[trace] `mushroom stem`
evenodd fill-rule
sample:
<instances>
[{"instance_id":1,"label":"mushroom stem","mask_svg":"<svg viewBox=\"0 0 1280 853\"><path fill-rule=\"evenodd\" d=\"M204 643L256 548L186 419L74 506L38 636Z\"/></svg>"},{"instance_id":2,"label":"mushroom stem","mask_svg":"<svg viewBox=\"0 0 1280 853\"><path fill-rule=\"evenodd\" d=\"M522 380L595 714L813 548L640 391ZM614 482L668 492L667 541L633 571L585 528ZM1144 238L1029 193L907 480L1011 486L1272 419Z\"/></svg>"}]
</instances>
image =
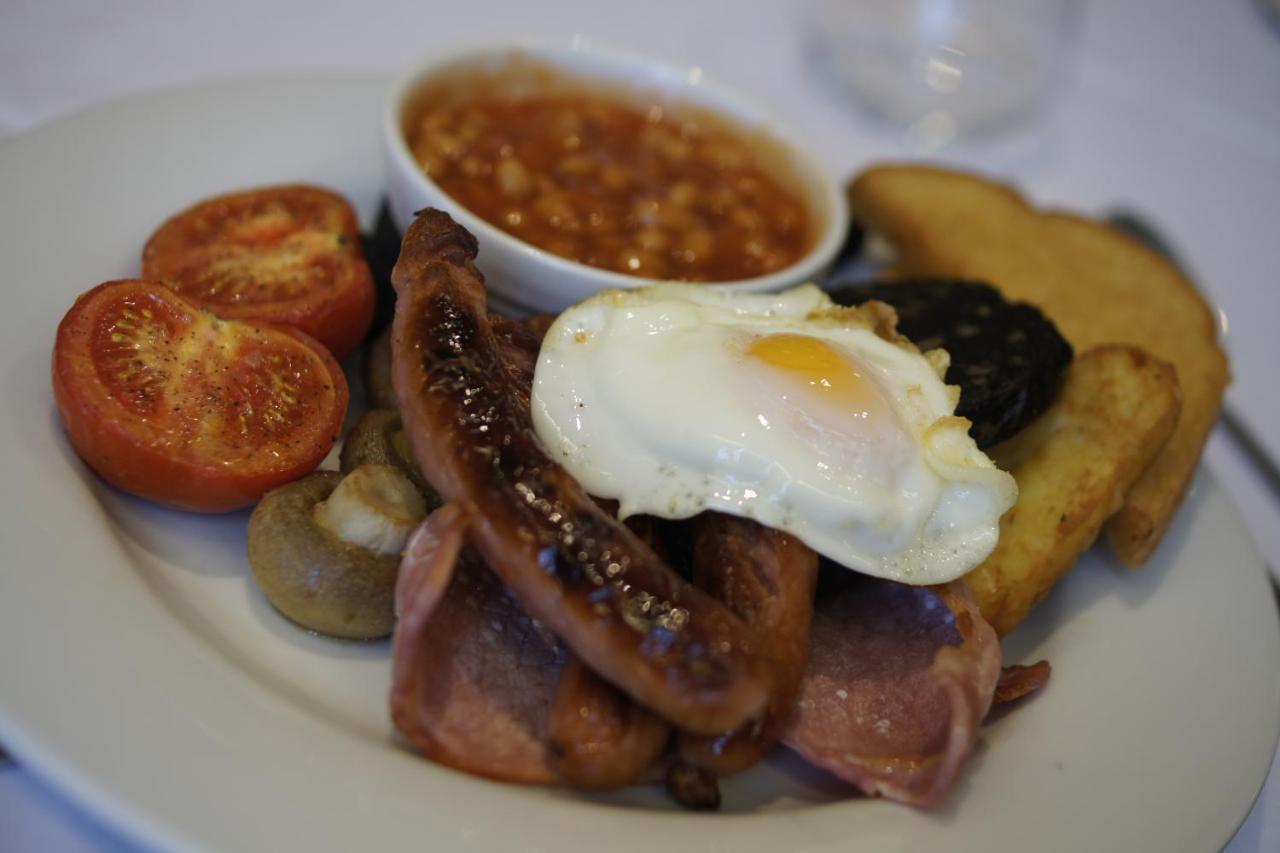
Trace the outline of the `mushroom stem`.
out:
<instances>
[{"instance_id":1,"label":"mushroom stem","mask_svg":"<svg viewBox=\"0 0 1280 853\"><path fill-rule=\"evenodd\" d=\"M381 555L399 554L410 533L426 515L427 509L425 501L409 479L396 468L385 464L365 464L346 475L327 499L316 504L312 515L316 523L343 541Z\"/></svg>"}]
</instances>

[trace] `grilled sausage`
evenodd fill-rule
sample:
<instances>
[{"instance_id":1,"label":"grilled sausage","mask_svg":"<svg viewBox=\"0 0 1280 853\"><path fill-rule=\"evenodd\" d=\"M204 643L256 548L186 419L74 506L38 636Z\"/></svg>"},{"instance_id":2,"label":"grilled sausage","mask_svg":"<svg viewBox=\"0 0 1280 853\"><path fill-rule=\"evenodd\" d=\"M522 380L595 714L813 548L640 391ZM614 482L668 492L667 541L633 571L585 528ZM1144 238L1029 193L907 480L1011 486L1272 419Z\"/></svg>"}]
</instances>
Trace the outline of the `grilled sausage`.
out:
<instances>
[{"instance_id":1,"label":"grilled sausage","mask_svg":"<svg viewBox=\"0 0 1280 853\"><path fill-rule=\"evenodd\" d=\"M573 657L562 670L549 716L547 741L551 767L567 785L581 789L606 790L621 788L644 780L666 750L671 731L668 723L634 702L625 694L586 667L580 660Z\"/></svg>"},{"instance_id":2,"label":"grilled sausage","mask_svg":"<svg viewBox=\"0 0 1280 853\"><path fill-rule=\"evenodd\" d=\"M770 690L771 672L751 643L751 634L741 620L713 598L683 581L624 525L600 510L566 471L547 457L533 431L529 411L503 362L502 348L485 313L483 279L472 264L478 248L474 237L441 212L428 209L409 227L392 279L399 295L393 333L393 381L411 446L423 473L445 500L457 501L472 518L467 540L518 598L524 609L559 635L592 669L686 730L710 735L731 730L760 714Z\"/></svg>"},{"instance_id":3,"label":"grilled sausage","mask_svg":"<svg viewBox=\"0 0 1280 853\"><path fill-rule=\"evenodd\" d=\"M738 729L713 737L682 734L677 743L682 760L725 777L754 765L780 738L792 713L805 671L818 565L817 554L794 538L750 520L707 511L693 520L693 561L694 583L730 607L757 633L759 645L773 671L773 688L763 715Z\"/></svg>"}]
</instances>

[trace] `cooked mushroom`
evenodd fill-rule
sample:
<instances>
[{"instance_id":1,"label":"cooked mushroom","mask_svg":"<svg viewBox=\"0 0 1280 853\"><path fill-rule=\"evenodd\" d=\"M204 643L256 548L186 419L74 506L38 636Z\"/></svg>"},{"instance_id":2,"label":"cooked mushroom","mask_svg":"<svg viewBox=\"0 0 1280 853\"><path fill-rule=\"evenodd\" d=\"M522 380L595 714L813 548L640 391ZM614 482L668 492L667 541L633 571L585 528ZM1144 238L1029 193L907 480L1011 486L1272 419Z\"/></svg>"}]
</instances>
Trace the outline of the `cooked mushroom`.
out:
<instances>
[{"instance_id":1,"label":"cooked mushroom","mask_svg":"<svg viewBox=\"0 0 1280 853\"><path fill-rule=\"evenodd\" d=\"M370 407L380 409L399 409L391 379L391 327L389 323L385 329L372 339L365 352L363 375L367 400Z\"/></svg>"},{"instance_id":2,"label":"cooked mushroom","mask_svg":"<svg viewBox=\"0 0 1280 853\"><path fill-rule=\"evenodd\" d=\"M439 506L440 501L421 473L413 457L404 434L401 417L397 411L386 409L373 409L364 414L351 430L344 442L339 459L340 467L343 472L350 472L363 465L372 463L390 465L407 474L417 489L426 498L429 510Z\"/></svg>"},{"instance_id":3,"label":"cooked mushroom","mask_svg":"<svg viewBox=\"0 0 1280 853\"><path fill-rule=\"evenodd\" d=\"M421 494L398 468L383 464L366 464L344 476L340 472L320 471L267 493L255 509L248 524L249 561L257 581L271 603L286 616L306 628L332 636L353 639L372 639L390 634L394 623L394 591L400 552L409 533L426 514L427 506Z\"/></svg>"}]
</instances>

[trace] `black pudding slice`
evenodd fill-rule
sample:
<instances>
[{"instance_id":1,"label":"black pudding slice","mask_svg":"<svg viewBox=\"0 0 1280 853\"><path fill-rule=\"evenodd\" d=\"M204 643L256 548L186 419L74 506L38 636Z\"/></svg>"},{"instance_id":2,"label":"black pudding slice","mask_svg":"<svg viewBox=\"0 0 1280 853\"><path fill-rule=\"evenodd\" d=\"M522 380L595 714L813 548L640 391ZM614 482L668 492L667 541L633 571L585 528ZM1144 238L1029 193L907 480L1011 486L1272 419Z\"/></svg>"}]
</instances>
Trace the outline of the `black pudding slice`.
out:
<instances>
[{"instance_id":1,"label":"black pudding slice","mask_svg":"<svg viewBox=\"0 0 1280 853\"><path fill-rule=\"evenodd\" d=\"M362 234L363 253L372 273L375 287L375 318L370 330L375 333L391 321L394 313L395 293L390 280L391 272L399 256L402 236L392 220L388 201L384 199L381 204L375 228L371 233Z\"/></svg>"},{"instance_id":2,"label":"black pudding slice","mask_svg":"<svg viewBox=\"0 0 1280 853\"><path fill-rule=\"evenodd\" d=\"M970 432L980 448L987 448L1012 436L1050 405L1074 353L1052 322L1031 304L1007 302L994 287L980 282L941 278L907 278L841 285L832 289L831 296L840 305L855 305L874 299L893 305L899 316L898 330L923 350L941 347L948 351L951 361L945 380L962 388L956 414L968 418L973 424Z\"/></svg>"}]
</instances>

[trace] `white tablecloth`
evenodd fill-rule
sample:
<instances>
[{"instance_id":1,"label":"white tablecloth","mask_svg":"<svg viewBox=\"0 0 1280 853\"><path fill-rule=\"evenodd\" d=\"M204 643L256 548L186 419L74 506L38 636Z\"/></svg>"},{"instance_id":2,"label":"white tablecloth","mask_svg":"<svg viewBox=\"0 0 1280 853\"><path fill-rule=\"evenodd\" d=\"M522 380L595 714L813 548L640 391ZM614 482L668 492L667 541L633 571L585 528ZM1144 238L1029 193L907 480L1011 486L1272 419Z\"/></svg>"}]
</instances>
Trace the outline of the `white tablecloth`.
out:
<instances>
[{"instance_id":1,"label":"white tablecloth","mask_svg":"<svg viewBox=\"0 0 1280 853\"><path fill-rule=\"evenodd\" d=\"M944 152L942 159L1013 177L1037 200L1097 213L1122 206L1140 211L1163 230L1227 317L1235 380L1227 401L1274 459L1280 459L1280 399L1272 373L1280 364L1280 288L1276 270L1280 194L1280 24L1256 0L1082 0L1077 4L1070 72L1042 115L1015 131ZM786 116L836 172L850 174L869 159L908 156L899 133L848 107L813 71L809 9L804 3L658 0L614 6L591 0L444 3L369 0L334 11L304 0L232 0L195 4L141 0L8 0L0 5L0 139L62 114L117 97L209 79L281 71L399 68L436 47L514 34L579 32L704 67L709 73L752 93ZM0 848L7 850L124 850L132 847L19 768L0 768ZM1235 499L1269 565L1280 566L1280 503L1221 428L1211 440L1207 459ZM1263 794L1229 851L1280 850L1280 780L1275 769Z\"/></svg>"}]
</instances>

